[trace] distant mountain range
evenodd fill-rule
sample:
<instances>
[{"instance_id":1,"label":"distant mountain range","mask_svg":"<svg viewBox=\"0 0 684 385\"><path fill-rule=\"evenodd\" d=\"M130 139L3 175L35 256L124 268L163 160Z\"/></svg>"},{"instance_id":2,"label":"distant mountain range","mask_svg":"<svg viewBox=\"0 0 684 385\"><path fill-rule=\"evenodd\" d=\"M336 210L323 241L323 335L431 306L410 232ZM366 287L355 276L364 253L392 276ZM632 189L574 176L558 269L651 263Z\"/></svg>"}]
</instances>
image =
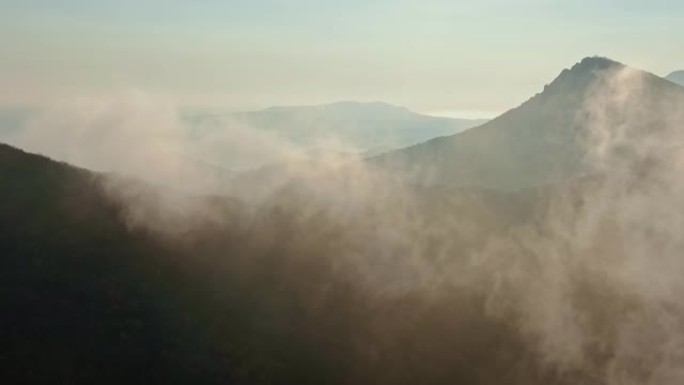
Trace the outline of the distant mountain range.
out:
<instances>
[{"instance_id":1,"label":"distant mountain range","mask_svg":"<svg viewBox=\"0 0 684 385\"><path fill-rule=\"evenodd\" d=\"M651 109L648 121L619 123L627 126L632 123L653 126L663 122L672 112L663 110L663 106L684 106L684 88L652 74L632 69L612 60L592 56L565 70L541 92L519 106L480 126L455 135L435 139L407 148L380 155L369 162L422 184L438 184L456 186L476 186L504 190L514 190L559 182L573 176L592 171L587 159L592 132L601 129L601 119L618 121L636 109ZM628 95L632 104L617 109L609 103L611 98L620 101ZM620 75L619 83L610 79ZM608 100L597 100L598 96Z\"/></svg>"},{"instance_id":2,"label":"distant mountain range","mask_svg":"<svg viewBox=\"0 0 684 385\"><path fill-rule=\"evenodd\" d=\"M675 71L666 76L666 79L678 84L684 86L684 70L678 70L680 71Z\"/></svg>"},{"instance_id":3,"label":"distant mountain range","mask_svg":"<svg viewBox=\"0 0 684 385\"><path fill-rule=\"evenodd\" d=\"M482 119L459 119L422 115L404 108L385 103L340 102L325 105L290 107L271 107L260 111L219 114L181 114L181 124L176 127L169 127L168 140L172 140L179 149L176 154L161 156L173 163L188 163L182 166L189 170L200 170L202 164L215 168L244 170L286 162L294 157L315 160L325 156L340 156L369 157L422 142L436 137L450 135L478 125L486 121ZM39 138L46 133L32 131L51 127L31 127L29 123L38 118L46 119L38 109L0 109L0 142L7 142L25 148L24 137ZM95 131L103 127L95 125L58 134L80 152L86 153L94 151L81 134L70 137L69 133ZM61 160L74 161L74 159L62 159L59 153L53 153L48 148L26 148ZM90 164L76 161L77 165L88 168L98 168ZM156 127L156 132L165 133L166 127ZM120 140L124 142L128 139L126 134L122 132ZM94 132L86 137L97 137L98 133ZM106 140L101 147L108 149Z\"/></svg>"},{"instance_id":4,"label":"distant mountain range","mask_svg":"<svg viewBox=\"0 0 684 385\"><path fill-rule=\"evenodd\" d=\"M316 154L333 152L362 154L363 156L374 155L394 149L406 147L437 137L451 135L484 123L485 119L460 119L430 116L413 112L405 108L381 102L364 103L349 101L313 106L273 107L258 111L223 114L203 114L186 116L194 137L209 137L238 124L249 130L254 130L272 141L281 142L285 146L292 146L316 158ZM261 159L238 160L226 158L217 160L223 166L230 167L238 163L238 168L247 168L251 163L258 164ZM264 164L279 160L272 159L260 162Z\"/></svg>"}]
</instances>

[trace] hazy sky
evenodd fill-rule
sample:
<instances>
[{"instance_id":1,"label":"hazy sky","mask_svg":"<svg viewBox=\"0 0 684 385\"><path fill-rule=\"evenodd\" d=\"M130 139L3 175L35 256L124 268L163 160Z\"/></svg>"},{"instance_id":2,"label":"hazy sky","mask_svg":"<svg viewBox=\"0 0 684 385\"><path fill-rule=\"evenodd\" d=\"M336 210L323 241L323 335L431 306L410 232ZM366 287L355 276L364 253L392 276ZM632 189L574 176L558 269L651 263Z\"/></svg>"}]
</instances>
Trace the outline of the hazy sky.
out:
<instances>
[{"instance_id":1,"label":"hazy sky","mask_svg":"<svg viewBox=\"0 0 684 385\"><path fill-rule=\"evenodd\" d=\"M542 89L557 73L584 57L599 54L662 75L684 67L684 0L521 0L460 1L432 0L315 0L0 0L0 106L33 106L70 94L100 93L130 87L167 97L182 106L231 110L253 109L274 105L313 104L342 100L385 101L429 113L472 115L490 115L515 106Z\"/></svg>"}]
</instances>

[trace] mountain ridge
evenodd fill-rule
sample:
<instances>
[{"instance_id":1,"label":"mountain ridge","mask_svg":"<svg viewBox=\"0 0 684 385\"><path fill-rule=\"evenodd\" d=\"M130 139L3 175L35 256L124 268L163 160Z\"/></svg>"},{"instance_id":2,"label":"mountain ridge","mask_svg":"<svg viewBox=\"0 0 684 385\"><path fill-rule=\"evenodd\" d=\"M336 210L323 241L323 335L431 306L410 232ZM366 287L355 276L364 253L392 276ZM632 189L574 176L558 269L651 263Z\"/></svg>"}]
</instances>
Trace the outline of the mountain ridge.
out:
<instances>
[{"instance_id":1,"label":"mountain ridge","mask_svg":"<svg viewBox=\"0 0 684 385\"><path fill-rule=\"evenodd\" d=\"M628 69L642 81L647 90L642 96L654 102L664 100L667 94L684 94L684 89L650 73L632 68L610 59L596 56L585 58L568 69L564 70L541 91L518 106L483 124L453 135L434 139L406 148L383 154L371 159L373 165L400 174L416 182L426 184L444 184L456 186L476 186L506 190L513 190L555 183L567 177L589 171L586 167L587 116L588 98L602 90L612 91L606 80L615 73Z\"/></svg>"},{"instance_id":2,"label":"mountain ridge","mask_svg":"<svg viewBox=\"0 0 684 385\"><path fill-rule=\"evenodd\" d=\"M249 138L268 141L270 145L279 144L305 153L327 147L334 152L364 153L381 148L403 148L436 137L457 133L487 121L482 119L459 119L426 115L414 112L406 108L382 102L369 103L344 101L335 103L310 106L276 106L256 111L209 115L198 115L187 117L196 137L209 136L220 136L221 132L239 127L239 133ZM284 159L273 159L217 160L212 159L212 163L223 164L233 162L236 169L246 169L258 167L265 164L280 162Z\"/></svg>"}]
</instances>

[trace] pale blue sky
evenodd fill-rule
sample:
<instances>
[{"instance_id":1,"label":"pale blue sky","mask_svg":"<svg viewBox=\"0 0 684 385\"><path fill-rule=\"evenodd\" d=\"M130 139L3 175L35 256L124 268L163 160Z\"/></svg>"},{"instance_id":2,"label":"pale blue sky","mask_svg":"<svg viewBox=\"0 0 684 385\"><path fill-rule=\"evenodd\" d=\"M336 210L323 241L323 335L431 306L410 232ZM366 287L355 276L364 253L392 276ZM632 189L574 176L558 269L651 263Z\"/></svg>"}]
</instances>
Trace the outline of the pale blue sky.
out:
<instances>
[{"instance_id":1,"label":"pale blue sky","mask_svg":"<svg viewBox=\"0 0 684 385\"><path fill-rule=\"evenodd\" d=\"M586 56L598 54L662 75L684 67L684 3L680 0L623 1L597 0L448 1L442 0L347 1L279 0L184 0L0 0L0 106L31 106L74 93L97 93L123 87L133 87L165 96L184 107L205 107L230 110L252 109L275 105L312 104L344 100L381 100L429 113L490 115L515 106L539 90L561 71Z\"/></svg>"}]
</instances>

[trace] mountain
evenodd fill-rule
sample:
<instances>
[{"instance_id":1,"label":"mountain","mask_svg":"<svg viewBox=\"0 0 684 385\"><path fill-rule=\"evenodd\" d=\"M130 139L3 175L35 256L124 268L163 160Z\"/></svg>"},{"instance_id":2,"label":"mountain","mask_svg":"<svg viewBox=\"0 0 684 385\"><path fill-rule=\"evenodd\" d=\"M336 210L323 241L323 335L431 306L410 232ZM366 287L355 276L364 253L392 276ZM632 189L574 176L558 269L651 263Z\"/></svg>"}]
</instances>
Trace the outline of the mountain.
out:
<instances>
[{"instance_id":1,"label":"mountain","mask_svg":"<svg viewBox=\"0 0 684 385\"><path fill-rule=\"evenodd\" d=\"M665 78L671 81L680 85L684 86L684 70L679 70L681 71L675 71L666 76Z\"/></svg>"},{"instance_id":2,"label":"mountain","mask_svg":"<svg viewBox=\"0 0 684 385\"><path fill-rule=\"evenodd\" d=\"M0 144L0 383L13 383L388 384L478 384L547 385L637 383L681 383L682 361L672 354L672 345L684 341L681 263L684 183L682 179L682 86L606 59L590 58L565 71L539 95L492 122L462 133L352 164L318 162L276 187L257 185L246 198L184 193L162 186L78 168ZM395 172L422 182L430 161L441 185L413 184L392 178ZM522 189L549 180L559 180L554 185ZM373 174L374 166L391 173Z\"/></svg>"},{"instance_id":3,"label":"mountain","mask_svg":"<svg viewBox=\"0 0 684 385\"><path fill-rule=\"evenodd\" d=\"M322 331L297 311L303 304L288 303L293 292L314 293L334 288L336 278L310 263L307 283L297 284L289 276L277 277L277 267L289 266L287 253L278 242L270 247L261 236L277 235L278 226L299 227L285 215L265 217L269 222L250 230L249 220L226 199L201 198L221 220L219 224L193 220L193 225L179 232L160 231L157 226L170 220L154 203L144 213L132 208L133 202L159 202L168 192L140 182L127 181L126 199L112 192L111 177L74 167L0 144L0 297L1 383L10 383L190 383L219 384L302 383L301 378L332 379L324 361L332 362L333 348L325 348L305 329ZM324 321L340 334L329 341L337 349L344 347L344 330L331 317L315 316L316 322ZM308 254L317 252L301 250L297 254L299 268L313 260ZM154 228L138 225L133 219L142 214L152 220ZM318 300L321 311L329 312L333 307ZM355 303L352 292L344 291L347 303ZM242 254L251 256L239 262Z\"/></svg>"},{"instance_id":4,"label":"mountain","mask_svg":"<svg viewBox=\"0 0 684 385\"><path fill-rule=\"evenodd\" d=\"M199 372L207 369L212 356L204 355L190 365L184 363L201 344L199 338L190 334L174 309L181 305L176 294L189 288L182 281L191 275L174 262L183 252L172 252L155 236L146 231L134 230L127 223L125 206L111 199L104 187L103 176L0 144L0 314L0 338L3 342L0 364L3 368L0 378L3 383L35 383L58 382L85 383L93 381L105 383L190 381L197 378ZM226 362L224 357L215 359Z\"/></svg>"},{"instance_id":5,"label":"mountain","mask_svg":"<svg viewBox=\"0 0 684 385\"><path fill-rule=\"evenodd\" d=\"M420 284L420 275L428 273L431 253L446 248L461 256L485 243L491 234L504 234L511 224L524 222L526 202L535 202L512 195L473 189L458 190L439 188L416 191L424 198L410 206L416 223L406 222L401 195L367 201L368 207L355 212L353 194L339 193L339 205L329 204L334 197L313 195L296 183L281 189L269 203L250 208L220 197L200 198L212 220L195 215L176 221L157 206L169 192L138 182L127 183L126 200L111 192L109 177L31 154L0 144L0 295L1 382L6 383L201 383L205 384L350 383L409 384L419 375L422 383L496 383L522 364L527 368L513 384L558 384L534 359L532 351L512 324L487 314L478 294L459 289L430 296L428 301L408 287ZM420 250L427 253L418 274L411 269L414 254ZM439 282L451 279L430 277L427 287L433 294ZM422 343L439 349L415 350L408 358L405 352ZM135 224L140 215L150 216L152 227ZM452 212L469 221L466 227L450 218ZM420 237L412 248L404 247L409 235ZM356 187L341 177L338 190ZM382 295L367 285L382 287Z\"/></svg>"},{"instance_id":6,"label":"mountain","mask_svg":"<svg viewBox=\"0 0 684 385\"><path fill-rule=\"evenodd\" d=\"M457 119L424 115L413 112L405 108L383 103L338 102L331 104L313 106L273 107L258 111L218 115L191 115L186 118L192 128L193 136L200 138L214 135L230 126L240 125L251 131L250 140L255 136L254 131L260 135L259 140L280 143L282 147L292 147L305 153L335 152L342 153L347 152L377 154L379 149L401 148L441 136L450 135L480 124L486 120ZM263 154L262 159L255 159L246 155L245 160L230 158L226 154L222 160L212 162L221 164L228 167L247 168L284 160L282 159L268 159L268 154ZM244 130L238 135L246 136Z\"/></svg>"},{"instance_id":7,"label":"mountain","mask_svg":"<svg viewBox=\"0 0 684 385\"><path fill-rule=\"evenodd\" d=\"M407 148L384 154L371 159L370 163L419 183L459 186L477 186L505 190L512 190L554 183L592 171L591 157L593 149L602 134L613 135L601 129L614 129L608 126L632 125L656 126L672 114L672 104L681 106L684 99L684 89L652 74L633 69L614 61L598 57L590 57L565 70L541 92L519 106L484 124L455 135L435 139ZM637 113L641 114L620 124L619 121Z\"/></svg>"}]
</instances>

